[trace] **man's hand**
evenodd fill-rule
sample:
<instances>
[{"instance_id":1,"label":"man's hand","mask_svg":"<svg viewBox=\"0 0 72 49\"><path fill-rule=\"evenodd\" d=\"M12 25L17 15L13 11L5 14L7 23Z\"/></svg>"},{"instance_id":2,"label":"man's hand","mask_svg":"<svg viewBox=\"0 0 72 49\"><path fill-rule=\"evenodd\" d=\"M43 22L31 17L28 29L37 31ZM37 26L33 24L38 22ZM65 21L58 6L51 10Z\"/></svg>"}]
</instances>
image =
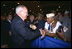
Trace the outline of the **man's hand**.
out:
<instances>
[{"instance_id":1,"label":"man's hand","mask_svg":"<svg viewBox=\"0 0 72 49\"><path fill-rule=\"evenodd\" d=\"M44 30L47 34L49 31L50 30L44 29Z\"/></svg>"},{"instance_id":2,"label":"man's hand","mask_svg":"<svg viewBox=\"0 0 72 49\"><path fill-rule=\"evenodd\" d=\"M45 36L45 31L41 29L39 29L42 36Z\"/></svg>"},{"instance_id":3,"label":"man's hand","mask_svg":"<svg viewBox=\"0 0 72 49\"><path fill-rule=\"evenodd\" d=\"M64 33L65 32L69 29L65 26L63 28Z\"/></svg>"},{"instance_id":4,"label":"man's hand","mask_svg":"<svg viewBox=\"0 0 72 49\"><path fill-rule=\"evenodd\" d=\"M41 29L39 29L42 36L41 35L41 39L44 39L45 35L45 31Z\"/></svg>"},{"instance_id":5,"label":"man's hand","mask_svg":"<svg viewBox=\"0 0 72 49\"><path fill-rule=\"evenodd\" d=\"M52 37L55 37L57 35L54 33L50 33L52 32L46 29L43 30L47 33L44 34Z\"/></svg>"},{"instance_id":6,"label":"man's hand","mask_svg":"<svg viewBox=\"0 0 72 49\"><path fill-rule=\"evenodd\" d=\"M36 25L30 24L30 29L31 27L34 31L37 27L35 26Z\"/></svg>"}]
</instances>

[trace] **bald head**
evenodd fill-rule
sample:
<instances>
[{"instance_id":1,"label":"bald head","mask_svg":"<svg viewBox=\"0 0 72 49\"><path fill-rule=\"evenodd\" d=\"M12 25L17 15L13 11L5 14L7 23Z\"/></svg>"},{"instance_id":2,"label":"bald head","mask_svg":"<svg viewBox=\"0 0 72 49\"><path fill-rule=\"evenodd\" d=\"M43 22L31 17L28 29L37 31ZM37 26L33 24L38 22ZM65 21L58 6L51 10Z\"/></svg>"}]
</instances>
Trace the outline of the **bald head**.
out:
<instances>
[{"instance_id":1,"label":"bald head","mask_svg":"<svg viewBox=\"0 0 72 49\"><path fill-rule=\"evenodd\" d=\"M27 7L23 5L19 5L17 6L15 12L16 10L16 14L23 10L23 8L26 8L27 10Z\"/></svg>"},{"instance_id":2,"label":"bald head","mask_svg":"<svg viewBox=\"0 0 72 49\"><path fill-rule=\"evenodd\" d=\"M28 10L26 6L22 5L20 5L16 7L16 14L23 19L23 20L27 18L28 14Z\"/></svg>"}]
</instances>

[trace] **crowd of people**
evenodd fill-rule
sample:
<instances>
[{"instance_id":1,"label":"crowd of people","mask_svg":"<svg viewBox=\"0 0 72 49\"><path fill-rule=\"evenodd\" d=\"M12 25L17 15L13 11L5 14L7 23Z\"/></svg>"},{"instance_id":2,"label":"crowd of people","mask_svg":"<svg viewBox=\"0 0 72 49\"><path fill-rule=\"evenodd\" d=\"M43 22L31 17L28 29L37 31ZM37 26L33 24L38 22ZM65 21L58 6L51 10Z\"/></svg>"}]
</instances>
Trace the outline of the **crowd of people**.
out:
<instances>
[{"instance_id":1,"label":"crowd of people","mask_svg":"<svg viewBox=\"0 0 72 49\"><path fill-rule=\"evenodd\" d=\"M56 13L53 12L45 14L45 15L40 13L36 14L37 15L30 13L32 14L28 14L28 10L26 6L22 5L18 5L20 6L17 6L15 10L16 14L14 17L12 14L8 14L7 16L1 16L1 48L28 48L32 47L32 41L33 41L40 37L41 38L40 41L41 39L44 40L45 36L47 36L54 39L61 40L68 43L71 43L71 16L69 12L70 11L65 11L64 13L60 12L54 12ZM62 45L58 46L56 47L58 48L63 47ZM65 49L67 47L72 47L70 46L66 46L68 45L64 46ZM38 47L33 45L33 47L39 48ZM47 45L47 48L51 48L53 46L49 47L51 46L48 47ZM65 44L67 43L62 43ZM41 46L40 48L42 48ZM47 44L47 41L46 42Z\"/></svg>"}]
</instances>

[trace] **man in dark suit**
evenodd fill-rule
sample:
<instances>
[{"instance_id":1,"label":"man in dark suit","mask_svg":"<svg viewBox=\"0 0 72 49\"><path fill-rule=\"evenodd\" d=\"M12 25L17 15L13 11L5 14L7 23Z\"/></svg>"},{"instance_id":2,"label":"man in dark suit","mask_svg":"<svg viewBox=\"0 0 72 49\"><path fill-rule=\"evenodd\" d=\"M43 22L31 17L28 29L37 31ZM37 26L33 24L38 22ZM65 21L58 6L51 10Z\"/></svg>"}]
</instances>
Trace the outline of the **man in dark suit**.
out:
<instances>
[{"instance_id":1,"label":"man in dark suit","mask_svg":"<svg viewBox=\"0 0 72 49\"><path fill-rule=\"evenodd\" d=\"M26 17L27 19L28 12L27 7L23 5L20 5L16 7L16 14L19 16L14 17L14 19L12 21L11 28L12 32L12 36L13 48L25 48L29 46L27 45L31 46L29 44L31 40L36 38L37 37L41 35L40 31L37 29L36 28L36 25L34 29L35 29L36 29L35 31L35 32L30 31L28 27L26 26L27 24L25 21ZM30 27L32 28L31 25ZM29 25L28 24L28 26L29 26Z\"/></svg>"}]
</instances>

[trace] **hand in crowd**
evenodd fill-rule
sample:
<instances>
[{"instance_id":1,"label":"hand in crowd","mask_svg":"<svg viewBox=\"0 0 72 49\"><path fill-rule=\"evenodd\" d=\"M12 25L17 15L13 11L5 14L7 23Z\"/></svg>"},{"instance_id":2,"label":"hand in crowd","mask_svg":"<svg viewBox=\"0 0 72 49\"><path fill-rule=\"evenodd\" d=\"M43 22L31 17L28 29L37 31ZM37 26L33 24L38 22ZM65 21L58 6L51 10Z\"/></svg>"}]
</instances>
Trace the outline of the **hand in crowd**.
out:
<instances>
[{"instance_id":1,"label":"hand in crowd","mask_svg":"<svg viewBox=\"0 0 72 49\"><path fill-rule=\"evenodd\" d=\"M30 28L33 28L31 29L36 30L37 26L36 28L36 25L30 24Z\"/></svg>"},{"instance_id":2,"label":"hand in crowd","mask_svg":"<svg viewBox=\"0 0 72 49\"><path fill-rule=\"evenodd\" d=\"M47 33L50 32L46 29L43 30Z\"/></svg>"},{"instance_id":3,"label":"hand in crowd","mask_svg":"<svg viewBox=\"0 0 72 49\"><path fill-rule=\"evenodd\" d=\"M46 32L44 30L40 29L39 29L42 36L43 37L44 37Z\"/></svg>"},{"instance_id":4,"label":"hand in crowd","mask_svg":"<svg viewBox=\"0 0 72 49\"><path fill-rule=\"evenodd\" d=\"M69 29L65 26L63 28L64 33L65 32Z\"/></svg>"}]
</instances>

